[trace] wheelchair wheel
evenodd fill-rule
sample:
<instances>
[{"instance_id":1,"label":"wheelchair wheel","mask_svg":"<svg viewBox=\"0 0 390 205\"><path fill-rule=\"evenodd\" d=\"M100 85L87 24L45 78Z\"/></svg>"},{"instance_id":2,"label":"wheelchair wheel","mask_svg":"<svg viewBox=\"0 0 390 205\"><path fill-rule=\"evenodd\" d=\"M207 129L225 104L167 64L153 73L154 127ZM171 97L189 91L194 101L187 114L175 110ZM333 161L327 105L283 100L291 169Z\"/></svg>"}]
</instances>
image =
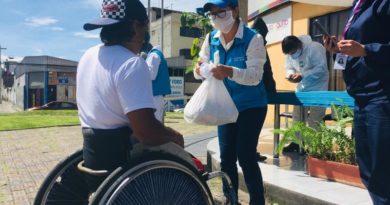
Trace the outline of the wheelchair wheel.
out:
<instances>
[{"instance_id":1,"label":"wheelchair wheel","mask_svg":"<svg viewBox=\"0 0 390 205\"><path fill-rule=\"evenodd\" d=\"M102 184L98 189L91 201L91 205L123 205L127 204L148 205L203 205L213 205L214 203L211 194L207 185L198 171L186 162L174 156L158 153L150 153L139 160L133 159L127 164L114 171Z\"/></svg>"},{"instance_id":2,"label":"wheelchair wheel","mask_svg":"<svg viewBox=\"0 0 390 205\"><path fill-rule=\"evenodd\" d=\"M45 179L42 184L38 191L34 201L34 205L83 205L88 204L88 187L84 179L83 173L82 173L77 169L77 165L82 159L82 150L76 152L58 164L56 166L49 174Z\"/></svg>"}]
</instances>

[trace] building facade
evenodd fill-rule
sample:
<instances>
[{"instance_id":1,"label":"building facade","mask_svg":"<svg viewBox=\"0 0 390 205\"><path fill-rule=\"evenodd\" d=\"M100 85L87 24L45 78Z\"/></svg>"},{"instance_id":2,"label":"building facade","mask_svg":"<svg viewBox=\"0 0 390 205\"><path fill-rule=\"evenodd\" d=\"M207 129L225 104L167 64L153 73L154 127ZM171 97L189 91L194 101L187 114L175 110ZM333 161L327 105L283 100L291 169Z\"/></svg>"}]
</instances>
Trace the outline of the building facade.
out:
<instances>
[{"instance_id":1,"label":"building facade","mask_svg":"<svg viewBox=\"0 0 390 205\"><path fill-rule=\"evenodd\" d=\"M10 102L19 108L24 110L31 107L43 105L52 101L61 101L76 102L76 82L77 62L49 56L27 56L19 63L10 68L9 72L14 78L13 82L6 85L3 83L2 99Z\"/></svg>"},{"instance_id":2,"label":"building facade","mask_svg":"<svg viewBox=\"0 0 390 205\"><path fill-rule=\"evenodd\" d=\"M282 51L281 42L285 36L292 35L300 36L301 35L310 35L315 41L322 42L322 34L317 27L314 26L314 20L319 19L321 23L331 35L335 35L341 38L344 27L348 19L351 10L352 0L284 0L248 0L248 18L250 25L256 17L262 17L266 23L269 30L267 37L268 44L266 48L269 55L276 84L277 90L287 90L294 91L296 84L288 82L285 78L285 56ZM333 58L328 55L328 64L330 75L329 90L345 90L345 85L343 81L341 71L333 70ZM271 125L273 122L273 106L270 106L266 122ZM292 107L289 108L291 112Z\"/></svg>"}]
</instances>

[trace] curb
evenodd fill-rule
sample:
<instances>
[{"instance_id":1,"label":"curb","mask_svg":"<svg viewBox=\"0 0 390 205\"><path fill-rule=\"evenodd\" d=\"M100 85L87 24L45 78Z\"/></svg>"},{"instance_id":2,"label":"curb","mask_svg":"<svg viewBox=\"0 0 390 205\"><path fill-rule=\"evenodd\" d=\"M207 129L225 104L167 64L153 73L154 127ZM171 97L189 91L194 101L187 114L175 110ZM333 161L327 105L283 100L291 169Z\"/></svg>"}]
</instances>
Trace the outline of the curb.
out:
<instances>
[{"instance_id":1,"label":"curb","mask_svg":"<svg viewBox=\"0 0 390 205\"><path fill-rule=\"evenodd\" d=\"M267 202L272 202L271 204L277 203L279 205L300 205L304 204L317 205L335 205L334 203L330 203L313 197L309 196L277 186L267 182L264 182L265 196ZM220 170L219 161L211 156L213 155L212 151L207 150L207 156L208 168L212 171ZM239 172L239 189L244 193L248 194L248 192L245 184L244 179L242 172Z\"/></svg>"}]
</instances>

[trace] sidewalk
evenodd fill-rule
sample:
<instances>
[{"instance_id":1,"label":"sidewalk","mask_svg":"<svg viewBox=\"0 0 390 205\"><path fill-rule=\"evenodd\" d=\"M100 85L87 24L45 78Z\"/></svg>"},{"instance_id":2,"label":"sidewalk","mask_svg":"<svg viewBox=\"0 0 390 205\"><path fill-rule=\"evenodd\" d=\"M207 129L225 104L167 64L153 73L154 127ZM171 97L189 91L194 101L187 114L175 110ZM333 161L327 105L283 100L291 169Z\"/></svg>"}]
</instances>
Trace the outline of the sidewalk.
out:
<instances>
[{"instance_id":1,"label":"sidewalk","mask_svg":"<svg viewBox=\"0 0 390 205\"><path fill-rule=\"evenodd\" d=\"M272 158L273 137L272 128L267 128L262 130L258 150L269 158L263 163L259 163L265 185L266 197L273 203L277 203L280 205L328 205L332 204L349 205L371 205L372 203L367 190L339 183L327 181L319 178L310 177L306 174L304 157L297 154L282 155L277 159ZM219 148L217 139L213 139L208 145L208 151L211 158L213 170L218 169L220 161L219 156ZM240 182L244 181L241 168L239 168ZM246 190L245 185L241 183L239 189Z\"/></svg>"},{"instance_id":2,"label":"sidewalk","mask_svg":"<svg viewBox=\"0 0 390 205\"><path fill-rule=\"evenodd\" d=\"M0 131L0 205L27 205L32 204L36 193L43 180L51 169L60 161L82 147L82 141L81 128L77 126L69 127L57 127L12 131ZM206 163L207 143L216 136L216 131L211 131L216 128L208 127L203 128L198 126L196 132L192 129L188 129L180 128L185 136L185 145L187 150ZM177 128L184 127L179 123L171 127Z\"/></svg>"}]
</instances>

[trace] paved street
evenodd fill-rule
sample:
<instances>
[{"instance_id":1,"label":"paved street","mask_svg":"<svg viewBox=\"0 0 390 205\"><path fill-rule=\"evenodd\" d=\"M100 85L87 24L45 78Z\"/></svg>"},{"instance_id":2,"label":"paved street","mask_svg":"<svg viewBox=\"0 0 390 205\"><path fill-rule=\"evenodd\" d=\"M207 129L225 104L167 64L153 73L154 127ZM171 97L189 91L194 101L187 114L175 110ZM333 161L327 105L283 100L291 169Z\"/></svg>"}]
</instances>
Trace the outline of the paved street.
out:
<instances>
[{"instance_id":1,"label":"paved street","mask_svg":"<svg viewBox=\"0 0 390 205\"><path fill-rule=\"evenodd\" d=\"M59 127L13 131L6 131L0 132L0 205L25 205L32 204L36 192L47 173L62 159L81 148L82 144L82 138L79 125L70 127ZM211 139L214 132L208 132L203 134L185 138L186 140L185 144L188 145L188 149L196 156L205 159L206 155L206 144Z\"/></svg>"}]
</instances>

